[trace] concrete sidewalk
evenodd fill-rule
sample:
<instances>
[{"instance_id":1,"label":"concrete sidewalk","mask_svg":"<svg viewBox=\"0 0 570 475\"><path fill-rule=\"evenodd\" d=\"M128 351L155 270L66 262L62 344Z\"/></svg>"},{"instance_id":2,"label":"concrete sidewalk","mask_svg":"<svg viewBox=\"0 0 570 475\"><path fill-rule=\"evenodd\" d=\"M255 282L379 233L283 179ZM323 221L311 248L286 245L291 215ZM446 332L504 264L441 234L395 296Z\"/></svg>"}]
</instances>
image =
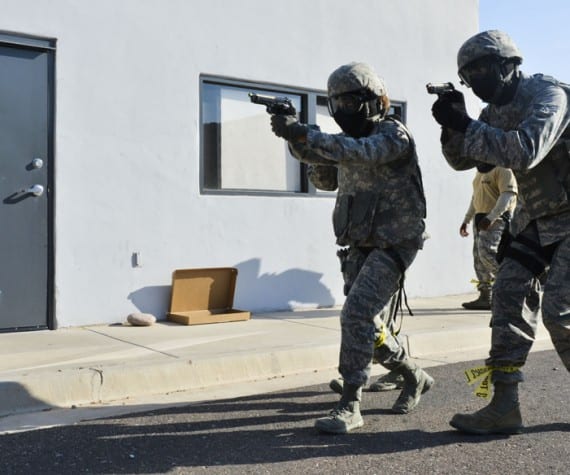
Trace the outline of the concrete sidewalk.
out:
<instances>
[{"instance_id":1,"label":"concrete sidewalk","mask_svg":"<svg viewBox=\"0 0 570 475\"><path fill-rule=\"evenodd\" d=\"M192 326L184 326L162 321L150 327L134 327L127 325L94 326L48 331L0 334L0 416L54 409L123 401L178 392L186 395L214 387L235 387L244 382L281 379L283 384L296 375L309 375L313 383L325 382L337 367L340 338L339 308L253 315L250 321ZM401 335L410 355L421 360L425 366L484 357L488 350L490 339L489 312L462 310L460 303L472 295L424 299L411 299L410 305L415 315L404 317ZM547 333L541 325L533 350L552 348ZM382 372L381 366L375 365L375 372Z\"/></svg>"}]
</instances>

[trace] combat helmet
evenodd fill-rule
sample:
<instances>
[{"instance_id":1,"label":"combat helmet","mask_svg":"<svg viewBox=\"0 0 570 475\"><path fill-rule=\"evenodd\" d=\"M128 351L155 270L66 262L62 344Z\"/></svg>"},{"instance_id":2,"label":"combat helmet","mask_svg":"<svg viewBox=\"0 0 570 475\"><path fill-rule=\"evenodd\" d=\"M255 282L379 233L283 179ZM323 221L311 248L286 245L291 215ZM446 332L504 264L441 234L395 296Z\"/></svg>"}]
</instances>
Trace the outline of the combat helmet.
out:
<instances>
[{"instance_id":1,"label":"combat helmet","mask_svg":"<svg viewBox=\"0 0 570 475\"><path fill-rule=\"evenodd\" d=\"M512 39L504 32L497 30L489 30L477 34L466 41L459 50L457 57L458 70L460 70L470 63L480 58L487 56L494 56L506 59L516 59L518 64L522 63L523 56Z\"/></svg>"},{"instance_id":2,"label":"combat helmet","mask_svg":"<svg viewBox=\"0 0 570 475\"><path fill-rule=\"evenodd\" d=\"M381 97L386 95L386 88L383 81L368 64L361 62L352 62L341 66L331 73L328 80L327 87L329 97L339 95L344 93L358 91L366 89L376 96Z\"/></svg>"}]
</instances>

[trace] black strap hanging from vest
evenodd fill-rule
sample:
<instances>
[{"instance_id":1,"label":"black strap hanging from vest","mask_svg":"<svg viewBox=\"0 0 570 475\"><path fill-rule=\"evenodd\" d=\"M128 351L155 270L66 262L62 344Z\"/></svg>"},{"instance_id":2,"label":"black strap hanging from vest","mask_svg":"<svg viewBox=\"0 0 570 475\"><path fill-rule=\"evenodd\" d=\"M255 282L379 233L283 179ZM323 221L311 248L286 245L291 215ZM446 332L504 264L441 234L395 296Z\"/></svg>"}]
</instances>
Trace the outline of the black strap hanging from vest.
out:
<instances>
[{"instance_id":1,"label":"black strap hanging from vest","mask_svg":"<svg viewBox=\"0 0 570 475\"><path fill-rule=\"evenodd\" d=\"M396 250L392 248L387 248L385 250L398 266L401 273L401 275L398 286L396 301L392 315L390 315L390 320L395 321L399 310L401 318L400 319L400 323L397 330L394 331L394 335L398 335L400 333L403 322L404 315L402 303L404 303L410 316L414 315L408 303L407 297L404 286L406 266L404 262Z\"/></svg>"}]
</instances>

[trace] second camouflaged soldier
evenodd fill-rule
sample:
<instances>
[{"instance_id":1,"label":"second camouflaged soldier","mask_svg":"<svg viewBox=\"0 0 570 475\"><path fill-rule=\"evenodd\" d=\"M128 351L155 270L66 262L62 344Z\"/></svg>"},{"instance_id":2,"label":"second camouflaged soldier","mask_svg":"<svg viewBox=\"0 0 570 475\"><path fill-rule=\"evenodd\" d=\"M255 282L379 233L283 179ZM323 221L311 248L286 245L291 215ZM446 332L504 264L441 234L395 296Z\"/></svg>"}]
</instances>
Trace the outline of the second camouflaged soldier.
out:
<instances>
[{"instance_id":1,"label":"second camouflaged soldier","mask_svg":"<svg viewBox=\"0 0 570 475\"><path fill-rule=\"evenodd\" d=\"M405 350L388 330L378 335L374 319L400 289L404 274L423 245L424 237L425 200L414 140L403 124L395 118L385 117L390 105L384 83L366 63L351 63L340 67L331 74L328 81L329 111L344 133L328 134L321 132L318 127L300 124L294 116L272 115L273 132L288 141L296 158L311 165L310 172L313 183L320 182L320 188L338 191L333 217L333 224L338 246L348 246L343 259L347 296L341 312L341 340L339 371L343 378L342 396L335 409L328 416L316 420L317 430L333 433L345 433L364 424L359 410L362 390L369 378L372 355L384 366L404 378L404 386L392 410L396 413L407 413L416 407L422 394L432 386L434 380L407 357ZM375 352L374 345L379 338L381 343Z\"/></svg>"},{"instance_id":2,"label":"second camouflaged soldier","mask_svg":"<svg viewBox=\"0 0 570 475\"><path fill-rule=\"evenodd\" d=\"M443 128L441 137L443 152L450 165L457 170L473 169L479 162L512 169L518 182L518 197L522 205L515 212L511 227L512 241L504 250L504 256L493 289L492 312L492 342L486 369L494 386L494 395L489 405L472 414L456 414L451 421L452 426L462 431L479 434L521 432L522 420L518 397L518 384L524 379L520 368L524 365L535 338L539 310L557 352L566 368L570 370L570 138L568 129L570 122L570 86L542 74L528 76L519 71L522 55L510 37L497 29L478 33L460 47L457 58L459 77L479 98L488 103L476 121L468 116L461 93L438 99L432 109L435 119ZM542 304L539 297L539 278L545 275Z\"/></svg>"}]
</instances>

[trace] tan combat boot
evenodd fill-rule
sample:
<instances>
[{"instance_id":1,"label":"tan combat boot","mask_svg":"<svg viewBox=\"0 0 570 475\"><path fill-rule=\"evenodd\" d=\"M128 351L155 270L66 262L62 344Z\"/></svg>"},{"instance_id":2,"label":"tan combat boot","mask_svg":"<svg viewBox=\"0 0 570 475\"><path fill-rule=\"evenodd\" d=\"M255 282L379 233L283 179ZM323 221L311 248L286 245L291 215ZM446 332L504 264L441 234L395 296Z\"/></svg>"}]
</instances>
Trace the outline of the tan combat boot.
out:
<instances>
[{"instance_id":1,"label":"tan combat boot","mask_svg":"<svg viewBox=\"0 0 570 475\"><path fill-rule=\"evenodd\" d=\"M451 426L463 432L482 435L491 434L513 434L520 433L523 427L518 396L518 383L510 383L494 382L494 395L489 405L472 414L455 414L450 422Z\"/></svg>"},{"instance_id":2,"label":"tan combat boot","mask_svg":"<svg viewBox=\"0 0 570 475\"><path fill-rule=\"evenodd\" d=\"M381 392L390 391L403 388L404 380L403 376L392 371L389 372L381 376L367 388L371 392ZM330 389L338 394L342 395L343 387L343 381L341 378L331 379L329 386Z\"/></svg>"},{"instance_id":3,"label":"tan combat boot","mask_svg":"<svg viewBox=\"0 0 570 475\"><path fill-rule=\"evenodd\" d=\"M398 389L402 389L404 385L404 379L402 375L397 373L391 370L390 372L378 378L378 380L369 386L369 391L374 392L381 392L394 390Z\"/></svg>"},{"instance_id":4,"label":"tan combat boot","mask_svg":"<svg viewBox=\"0 0 570 475\"><path fill-rule=\"evenodd\" d=\"M352 430L363 426L364 423L360 411L360 403L362 390L361 387L344 382L342 396L337 406L328 416L317 419L314 426L320 431L329 433L340 434L347 433Z\"/></svg>"},{"instance_id":5,"label":"tan combat boot","mask_svg":"<svg viewBox=\"0 0 570 475\"><path fill-rule=\"evenodd\" d=\"M392 408L393 412L399 414L406 414L412 411L418 404L422 395L430 389L434 383L434 379L428 374L416 365L410 361L406 360L393 370L397 374L402 374L404 381L403 388L398 398Z\"/></svg>"},{"instance_id":6,"label":"tan combat boot","mask_svg":"<svg viewBox=\"0 0 570 475\"><path fill-rule=\"evenodd\" d=\"M463 308L470 310L491 310L491 291L488 289L482 289L477 299L470 302L466 302L462 303Z\"/></svg>"}]
</instances>

